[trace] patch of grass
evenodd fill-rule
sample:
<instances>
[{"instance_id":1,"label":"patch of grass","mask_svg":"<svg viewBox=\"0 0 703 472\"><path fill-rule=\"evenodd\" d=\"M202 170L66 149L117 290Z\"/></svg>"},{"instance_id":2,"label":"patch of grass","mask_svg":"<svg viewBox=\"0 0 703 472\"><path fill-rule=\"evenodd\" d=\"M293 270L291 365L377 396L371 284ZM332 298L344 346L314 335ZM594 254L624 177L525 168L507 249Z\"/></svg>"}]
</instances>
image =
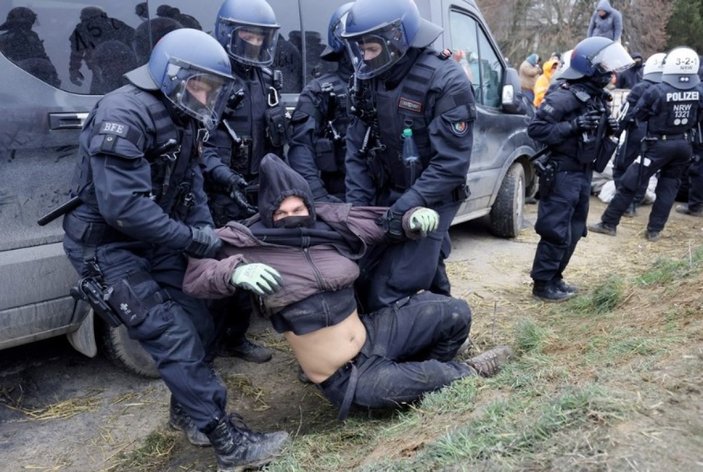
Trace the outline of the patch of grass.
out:
<instances>
[{"instance_id":1,"label":"patch of grass","mask_svg":"<svg viewBox=\"0 0 703 472\"><path fill-rule=\"evenodd\" d=\"M566 310L589 315L596 314L600 315L611 312L622 302L624 291L624 282L619 276L611 276L599 284L593 291L576 297L564 306Z\"/></svg>"},{"instance_id":2,"label":"patch of grass","mask_svg":"<svg viewBox=\"0 0 703 472\"><path fill-rule=\"evenodd\" d=\"M477 390L477 377L467 377L454 382L448 386L438 391L426 394L418 406L412 408L416 411L437 414L451 413L458 414L472 410L476 396Z\"/></svg>"},{"instance_id":3,"label":"patch of grass","mask_svg":"<svg viewBox=\"0 0 703 472\"><path fill-rule=\"evenodd\" d=\"M683 259L661 259L657 260L652 268L648 271L639 276L636 280L638 284L644 286L661 285L665 285L677 280L691 276L699 272L703 263L703 247L700 247L695 250L689 250L689 256Z\"/></svg>"},{"instance_id":4,"label":"patch of grass","mask_svg":"<svg viewBox=\"0 0 703 472\"><path fill-rule=\"evenodd\" d=\"M515 395L509 399L496 401L487 407L483 415L461 428L448 434L430 446L417 459L433 469L459 464L468 465L475 461L482 462L486 460L497 462L519 460L530 454L537 452L558 433L579 428L587 424L590 426L603 425L617 418L624 410L623 404L616 401L610 393L594 385L589 385L582 388L567 388L558 395L547 400L533 397L529 395Z\"/></svg>"},{"instance_id":5,"label":"patch of grass","mask_svg":"<svg viewBox=\"0 0 703 472\"><path fill-rule=\"evenodd\" d=\"M550 333L543 327L539 325L533 320L529 318L521 318L515 325L514 329L515 337L515 346L518 353L541 353L550 335Z\"/></svg>"},{"instance_id":6,"label":"patch of grass","mask_svg":"<svg viewBox=\"0 0 703 472\"><path fill-rule=\"evenodd\" d=\"M178 439L178 434L174 432L159 431L155 431L145 438L143 446L136 450L120 458L119 463L109 470L116 472L150 472L158 470L164 470L164 467L168 462Z\"/></svg>"}]
</instances>

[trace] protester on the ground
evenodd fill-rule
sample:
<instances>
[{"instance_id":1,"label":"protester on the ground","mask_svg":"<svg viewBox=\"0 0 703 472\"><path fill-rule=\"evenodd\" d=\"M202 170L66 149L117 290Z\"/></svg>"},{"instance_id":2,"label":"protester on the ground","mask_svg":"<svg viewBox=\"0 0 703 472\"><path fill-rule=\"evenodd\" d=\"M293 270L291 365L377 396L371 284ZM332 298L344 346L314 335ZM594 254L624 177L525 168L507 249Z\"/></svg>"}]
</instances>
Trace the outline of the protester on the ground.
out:
<instances>
[{"instance_id":1,"label":"protester on the ground","mask_svg":"<svg viewBox=\"0 0 703 472\"><path fill-rule=\"evenodd\" d=\"M353 206L339 203L315 203L307 181L274 155L269 154L262 160L260 170L259 214L243 224L233 222L216 231L225 244L217 259L191 259L184 283L186 290L198 297L224 297L245 289L261 297L261 309L268 315L276 331L284 335L306 375L340 411L343 420L351 406L366 408L391 408L418 399L422 394L439 389L457 379L472 375L492 376L511 354L505 345L465 362L452 360L470 332L471 310L465 301L425 291L413 294L387 307L359 317L352 287L359 271L355 262L369 246L383 239L388 233L379 223L388 208ZM402 214L402 238L423 238L438 228L439 214L429 208L413 207Z\"/></svg>"}]
</instances>

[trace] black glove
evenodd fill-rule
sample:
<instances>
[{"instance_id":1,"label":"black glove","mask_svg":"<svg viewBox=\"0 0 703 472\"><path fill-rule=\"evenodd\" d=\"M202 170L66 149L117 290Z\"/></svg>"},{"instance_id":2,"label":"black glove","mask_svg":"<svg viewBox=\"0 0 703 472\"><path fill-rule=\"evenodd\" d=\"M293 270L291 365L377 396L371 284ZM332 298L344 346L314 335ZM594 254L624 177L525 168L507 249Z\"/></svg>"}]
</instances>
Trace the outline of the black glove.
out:
<instances>
[{"instance_id":1,"label":"black glove","mask_svg":"<svg viewBox=\"0 0 703 472\"><path fill-rule=\"evenodd\" d=\"M196 258L209 258L214 257L221 248L223 244L211 226L205 226L201 228L195 227L191 227L192 237L191 243L186 247L185 252L190 256Z\"/></svg>"},{"instance_id":2,"label":"black glove","mask_svg":"<svg viewBox=\"0 0 703 472\"><path fill-rule=\"evenodd\" d=\"M617 118L612 116L608 118L608 127L611 135L617 135L620 130L620 123L617 119Z\"/></svg>"},{"instance_id":3,"label":"black glove","mask_svg":"<svg viewBox=\"0 0 703 472\"><path fill-rule=\"evenodd\" d=\"M597 128L601 117L601 113L595 110L593 110L588 112L573 119L571 122L572 129L575 131L583 131L592 130Z\"/></svg>"},{"instance_id":4,"label":"black glove","mask_svg":"<svg viewBox=\"0 0 703 472\"><path fill-rule=\"evenodd\" d=\"M402 221L403 213L396 212L389 208L385 216L382 220L382 225L388 237L393 241L398 241L405 240L405 234L402 227Z\"/></svg>"},{"instance_id":5,"label":"black glove","mask_svg":"<svg viewBox=\"0 0 703 472\"><path fill-rule=\"evenodd\" d=\"M239 174L234 171L228 180L227 191L230 195L234 192L244 192L249 183Z\"/></svg>"},{"instance_id":6,"label":"black glove","mask_svg":"<svg viewBox=\"0 0 703 472\"><path fill-rule=\"evenodd\" d=\"M230 197L235 204L237 205L243 214L243 218L247 218L254 215L258 212L257 208L250 204L247 199L244 193L238 190L235 190L230 193Z\"/></svg>"}]
</instances>

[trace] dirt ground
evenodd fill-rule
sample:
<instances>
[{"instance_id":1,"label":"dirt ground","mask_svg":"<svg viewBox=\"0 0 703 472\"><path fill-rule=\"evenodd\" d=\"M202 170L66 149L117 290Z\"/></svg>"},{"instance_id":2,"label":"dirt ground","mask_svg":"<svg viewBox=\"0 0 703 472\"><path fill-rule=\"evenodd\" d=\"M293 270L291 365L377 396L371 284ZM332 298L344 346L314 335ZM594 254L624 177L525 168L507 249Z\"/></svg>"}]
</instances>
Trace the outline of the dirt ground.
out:
<instances>
[{"instance_id":1,"label":"dirt ground","mask_svg":"<svg viewBox=\"0 0 703 472\"><path fill-rule=\"evenodd\" d=\"M88 359L72 351L65 340L58 339L4 351L0 361L0 443L1 469L8 472L136 470L124 462L125 455L143 446L150 433L168 431L167 414L168 391L160 381L141 379L117 370L102 358ZM529 298L531 287L529 272L538 238L532 229L537 207L527 205L528 226L515 241L492 237L481 222L462 224L452 230L453 252L448 264L454 295L469 300L476 319L483 319L473 336L477 346L494 344L509 337L493 319L511 316L515 304ZM300 383L296 377L296 364L283 339L268 328L265 321L259 319L253 326L252 337L276 350L274 359L267 364L257 365L224 358L216 360L216 367L229 388L229 406L240 413L253 429L266 430L284 429L294 437L314 431L318 433L336 430L339 426L332 408L314 387ZM570 283L587 289L590 281L618 267L629 267L631 271L643 270L661 255L683 258L687 251L703 244L703 220L673 213L661 240L655 243L647 242L642 236L650 207L643 207L636 218L623 220L616 238L592 234L580 242L565 276ZM191 447L180 434L172 433L170 442L162 445L168 463L138 470L206 471L215 470L212 450ZM652 426L664 417L673 422L687 414L701 414L700 375L680 388L682 397L696 398L697 403L662 410L659 416L653 408ZM675 432L655 438L664 443L667 456L676 459L678 438ZM641 422L620 425L620 437L637 436L649 426ZM595 222L605 206L593 197L589 222Z\"/></svg>"}]
</instances>

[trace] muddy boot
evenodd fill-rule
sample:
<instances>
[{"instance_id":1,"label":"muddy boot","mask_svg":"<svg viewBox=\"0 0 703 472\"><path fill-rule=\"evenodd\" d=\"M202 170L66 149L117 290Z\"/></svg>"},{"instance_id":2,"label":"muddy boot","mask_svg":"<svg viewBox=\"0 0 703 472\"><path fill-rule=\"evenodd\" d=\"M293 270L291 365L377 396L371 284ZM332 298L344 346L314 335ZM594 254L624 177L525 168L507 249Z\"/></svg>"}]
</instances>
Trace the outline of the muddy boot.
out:
<instances>
[{"instance_id":1,"label":"muddy boot","mask_svg":"<svg viewBox=\"0 0 703 472\"><path fill-rule=\"evenodd\" d=\"M171 397L169 417L169 425L173 428L184 432L189 442L195 446L204 447L208 447L211 445L208 437L197 428L192 419L183 409L183 407Z\"/></svg>"},{"instance_id":2,"label":"muddy boot","mask_svg":"<svg viewBox=\"0 0 703 472\"><path fill-rule=\"evenodd\" d=\"M271 433L257 433L252 431L246 426L238 415L234 414L222 418L211 432L207 434L216 454L218 472L236 472L243 471L249 468L258 468L268 463L278 456L288 441L288 433L283 431Z\"/></svg>"},{"instance_id":3,"label":"muddy boot","mask_svg":"<svg viewBox=\"0 0 703 472\"><path fill-rule=\"evenodd\" d=\"M599 223L588 226L588 230L595 233L605 234L611 236L616 236L616 227L607 224L600 221Z\"/></svg>"},{"instance_id":4,"label":"muddy boot","mask_svg":"<svg viewBox=\"0 0 703 472\"><path fill-rule=\"evenodd\" d=\"M498 346L480 354L466 361L466 364L474 370L479 375L483 377L491 377L497 374L502 367L513 355L512 349L508 346Z\"/></svg>"}]
</instances>

